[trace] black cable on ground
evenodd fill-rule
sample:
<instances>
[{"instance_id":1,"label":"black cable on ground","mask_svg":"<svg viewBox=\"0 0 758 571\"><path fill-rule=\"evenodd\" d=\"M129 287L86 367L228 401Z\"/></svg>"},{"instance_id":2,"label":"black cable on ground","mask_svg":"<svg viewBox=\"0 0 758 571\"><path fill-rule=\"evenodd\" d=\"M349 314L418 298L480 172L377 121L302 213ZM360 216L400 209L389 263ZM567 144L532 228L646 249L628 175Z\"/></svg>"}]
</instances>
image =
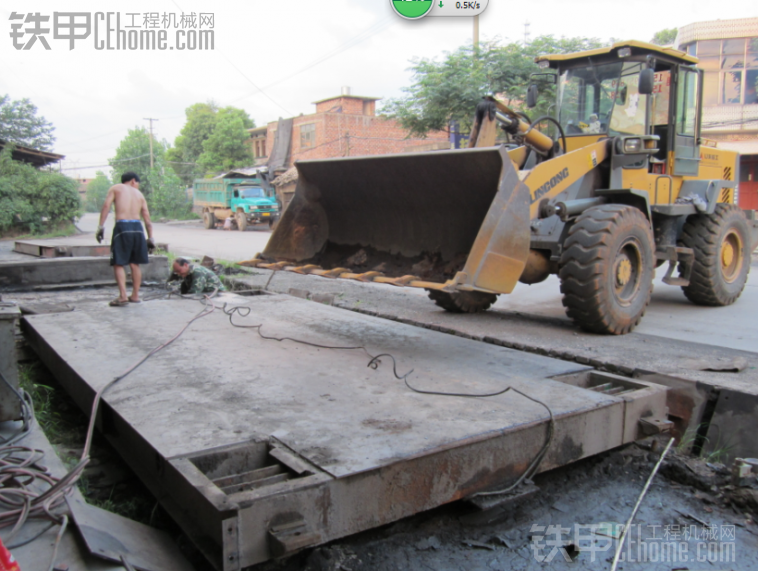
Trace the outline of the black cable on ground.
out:
<instances>
[{"instance_id":1,"label":"black cable on ground","mask_svg":"<svg viewBox=\"0 0 758 571\"><path fill-rule=\"evenodd\" d=\"M31 431L34 416L32 404L0 374L0 379L8 385L21 402L24 409L24 427L19 433L8 439L0 450L0 528L14 525L5 543L20 530L29 518L44 517L54 522L33 537L8 546L14 548L28 544L40 537L55 524L62 525L56 537L50 569L52 569L59 545L68 521L67 515L58 517L51 512L61 505L80 477L89 461L89 455L98 407L103 394L113 385L127 376L158 352L177 340L193 322L213 312L216 308L211 299L215 294L215 290L212 294L203 296L206 307L188 322L174 337L152 350L124 372L109 382L96 393L93 403L84 447L80 461L73 469L60 479L54 478L45 467L38 465L45 453L25 447L8 445L24 437ZM40 480L51 487L39 494L29 489L29 485ZM29 455L24 458L20 453Z\"/></svg>"},{"instance_id":2,"label":"black cable on ground","mask_svg":"<svg viewBox=\"0 0 758 571\"><path fill-rule=\"evenodd\" d=\"M412 373L413 369L401 376L397 372L396 360L391 354L385 353L374 356L363 346L328 346L289 337L271 337L264 335L261 331L263 324L251 325L243 325L234 322L233 318L236 313L243 318L249 316L252 310L251 306L235 306L228 309L225 303L222 310L227 315L232 326L240 328L254 329L262 339L280 342L287 340L297 343L317 348L335 350L361 350L369 356L370 360L367 366L377 370L381 357L387 357L391 359L393 364L393 373L397 380L402 380L411 391L421 394L466 398L485 398L497 396L512 391L542 406L547 410L549 417L548 428L544 444L521 476L511 485L505 488L493 491L486 491L473 494L473 496L488 496L505 494L513 490L525 480L532 477L537 471L550 446L555 430L555 419L552 411L547 404L511 386L495 392L475 394L469 393L455 393L417 389L408 382L408 376Z\"/></svg>"}]
</instances>

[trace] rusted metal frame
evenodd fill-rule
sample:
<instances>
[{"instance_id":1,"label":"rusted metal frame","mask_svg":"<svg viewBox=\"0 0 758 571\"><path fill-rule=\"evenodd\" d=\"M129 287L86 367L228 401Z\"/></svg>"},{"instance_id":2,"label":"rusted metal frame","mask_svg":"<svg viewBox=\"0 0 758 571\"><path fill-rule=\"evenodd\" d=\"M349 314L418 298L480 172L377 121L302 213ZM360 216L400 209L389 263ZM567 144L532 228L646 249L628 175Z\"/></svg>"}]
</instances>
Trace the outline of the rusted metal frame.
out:
<instances>
[{"instance_id":1,"label":"rusted metal frame","mask_svg":"<svg viewBox=\"0 0 758 571\"><path fill-rule=\"evenodd\" d=\"M72 257L97 257L110 255L110 245L69 245L42 244L32 241L16 241L14 244L14 251L20 253L45 258Z\"/></svg>"},{"instance_id":2,"label":"rusted metal frame","mask_svg":"<svg viewBox=\"0 0 758 571\"><path fill-rule=\"evenodd\" d=\"M511 481L521 475L545 441L547 419L542 420L509 430L503 430L452 443L429 454L420 454L368 472L335 478L319 470L316 474L258 489L228 495L227 500L238 507L239 544L236 552L223 554L224 571L237 568L226 566L232 556L241 568L273 557L292 554L286 548L298 549L323 543L400 519ZM595 409L565 414L557 418L556 435L540 470L547 470L620 445L623 439L623 403L618 399ZM170 461L176 471L184 474L197 491L212 490L203 474L190 461L175 459ZM316 542L307 544L286 535L290 527ZM180 481L163 486L182 496ZM276 530L272 530L272 522L280 522ZM214 503L218 503L221 496L215 495Z\"/></svg>"},{"instance_id":3,"label":"rusted metal frame","mask_svg":"<svg viewBox=\"0 0 758 571\"><path fill-rule=\"evenodd\" d=\"M300 526L300 532L315 541L322 543L387 523L512 481L522 473L545 441L547 418L508 429L501 429L451 443L432 452L422 453L373 470L337 479L314 466L314 474L262 488L226 495L192 464L188 457L208 452L197 452L181 458L165 459L118 413L104 403L99 417L103 433L203 552L219 570L232 571L270 559L274 553L289 554L286 550L309 546L286 539L287 524ZM625 441L628 405L623 398L609 397L607 404L588 410L578 410L557 416L555 435L539 471L545 471L618 446ZM83 409L87 411L94 392L77 373L32 331L33 346L45 363L56 370Z\"/></svg>"}]
</instances>

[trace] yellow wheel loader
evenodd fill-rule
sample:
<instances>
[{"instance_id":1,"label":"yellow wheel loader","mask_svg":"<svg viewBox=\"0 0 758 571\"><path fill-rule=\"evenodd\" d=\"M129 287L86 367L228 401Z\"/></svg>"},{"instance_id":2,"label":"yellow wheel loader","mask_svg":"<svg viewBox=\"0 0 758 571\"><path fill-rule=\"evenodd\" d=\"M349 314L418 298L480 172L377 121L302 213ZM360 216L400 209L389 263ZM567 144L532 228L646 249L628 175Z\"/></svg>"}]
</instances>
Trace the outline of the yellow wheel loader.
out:
<instances>
[{"instance_id":1,"label":"yellow wheel loader","mask_svg":"<svg viewBox=\"0 0 758 571\"><path fill-rule=\"evenodd\" d=\"M486 98L479 106L468 149L297 162L298 180L295 195L263 253L246 263L270 269L423 288L440 307L453 312L485 311L501 293L511 293L518 282L533 284L558 274L567 315L586 331L625 335L640 321L650 300L655 267L669 263L663 282L680 287L692 302L704 305L733 304L745 287L752 250L758 241L755 212L743 212L734 203L739 156L701 140L702 72L696 68L697 59L677 50L629 40L600 49L566 55L541 56L536 60L545 73L534 74L558 87L554 117L542 117L532 122L494 98ZM514 148L494 147L498 129L504 130L519 144ZM535 129L537 122L552 124L553 138ZM537 87L530 86L528 99L533 102Z\"/></svg>"}]
</instances>

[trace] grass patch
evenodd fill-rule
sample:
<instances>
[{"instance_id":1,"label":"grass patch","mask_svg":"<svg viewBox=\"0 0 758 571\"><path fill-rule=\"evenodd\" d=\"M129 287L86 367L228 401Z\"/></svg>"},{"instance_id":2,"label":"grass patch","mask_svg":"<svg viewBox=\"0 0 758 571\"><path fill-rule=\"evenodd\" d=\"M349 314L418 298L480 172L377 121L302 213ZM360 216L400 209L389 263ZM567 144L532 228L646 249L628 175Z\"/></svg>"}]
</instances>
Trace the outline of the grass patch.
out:
<instances>
[{"instance_id":1,"label":"grass patch","mask_svg":"<svg viewBox=\"0 0 758 571\"><path fill-rule=\"evenodd\" d=\"M80 232L72 222L65 222L55 226L47 228L44 232L36 233L20 233L20 231L16 231L10 230L3 234L2 239L45 239L74 236L79 234Z\"/></svg>"},{"instance_id":2,"label":"grass patch","mask_svg":"<svg viewBox=\"0 0 758 571\"><path fill-rule=\"evenodd\" d=\"M87 418L78 408L68 394L59 387L57 383L40 363L22 364L19 369L19 382L22 389L31 395L34 405L35 417L48 439L54 446L71 447L82 446L86 436Z\"/></svg>"},{"instance_id":3,"label":"grass patch","mask_svg":"<svg viewBox=\"0 0 758 571\"><path fill-rule=\"evenodd\" d=\"M95 430L90 456L90 463L77 483L78 488L90 504L134 520L166 529L172 525L164 511L156 510L157 502L99 432ZM89 420L41 362L36 361L30 364L22 364L19 368L19 383L21 388L32 396L36 420L66 467L71 470L80 460L85 440ZM121 475L115 479L107 475L115 473Z\"/></svg>"}]
</instances>

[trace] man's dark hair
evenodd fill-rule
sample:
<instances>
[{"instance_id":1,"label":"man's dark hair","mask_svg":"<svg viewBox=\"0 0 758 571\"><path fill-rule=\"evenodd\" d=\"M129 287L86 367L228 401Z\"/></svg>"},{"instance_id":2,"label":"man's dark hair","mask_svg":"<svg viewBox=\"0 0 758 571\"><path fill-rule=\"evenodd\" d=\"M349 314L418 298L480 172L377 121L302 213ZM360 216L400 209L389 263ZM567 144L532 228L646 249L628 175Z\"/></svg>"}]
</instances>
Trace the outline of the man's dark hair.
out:
<instances>
[{"instance_id":1,"label":"man's dark hair","mask_svg":"<svg viewBox=\"0 0 758 571\"><path fill-rule=\"evenodd\" d=\"M182 257L178 257L176 258L175 258L174 262L181 266L184 266L189 264L189 261L186 259Z\"/></svg>"},{"instance_id":2,"label":"man's dark hair","mask_svg":"<svg viewBox=\"0 0 758 571\"><path fill-rule=\"evenodd\" d=\"M121 183L124 184L130 182L131 180L135 180L139 183L140 182L140 178L139 177L136 173L130 171L123 174L122 173L121 179Z\"/></svg>"}]
</instances>

